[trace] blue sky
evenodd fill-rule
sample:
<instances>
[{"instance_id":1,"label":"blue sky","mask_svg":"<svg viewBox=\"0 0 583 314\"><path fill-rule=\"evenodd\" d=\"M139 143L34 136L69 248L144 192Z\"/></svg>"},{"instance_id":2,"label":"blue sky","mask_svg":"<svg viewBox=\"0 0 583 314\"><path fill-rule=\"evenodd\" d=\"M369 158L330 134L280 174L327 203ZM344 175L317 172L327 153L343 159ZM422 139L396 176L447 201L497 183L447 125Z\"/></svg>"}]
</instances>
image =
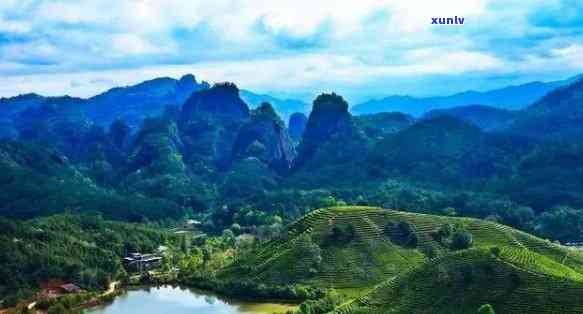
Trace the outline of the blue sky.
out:
<instances>
[{"instance_id":1,"label":"blue sky","mask_svg":"<svg viewBox=\"0 0 583 314\"><path fill-rule=\"evenodd\" d=\"M217 0L210 1L138 0L99 1L95 0L54 1L44 0L1 0L0 5L0 97L27 92L55 95L91 96L113 86L130 84L160 76L178 77L188 72L210 82L233 81L243 88L306 100L323 91L335 91L356 102L392 94L437 95L471 89L483 90L535 80L549 81L583 73L583 2L576 0L438 0L362 0L356 1L328 0L311 1ZM431 25L431 17L451 17L465 17L465 25Z\"/></svg>"}]
</instances>

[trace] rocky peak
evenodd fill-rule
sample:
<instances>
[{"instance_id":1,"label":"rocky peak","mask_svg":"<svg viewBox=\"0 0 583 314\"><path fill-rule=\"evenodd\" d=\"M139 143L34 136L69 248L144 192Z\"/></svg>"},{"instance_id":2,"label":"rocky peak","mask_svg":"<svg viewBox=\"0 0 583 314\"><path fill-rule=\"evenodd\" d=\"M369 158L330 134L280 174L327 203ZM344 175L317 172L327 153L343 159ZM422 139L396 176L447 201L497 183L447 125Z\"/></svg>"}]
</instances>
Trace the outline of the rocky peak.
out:
<instances>
[{"instance_id":1,"label":"rocky peak","mask_svg":"<svg viewBox=\"0 0 583 314\"><path fill-rule=\"evenodd\" d=\"M268 120L274 122L278 124L282 127L284 126L283 122L271 104L266 102L263 102L260 106L251 112L251 115L252 119L257 120Z\"/></svg>"},{"instance_id":2,"label":"rocky peak","mask_svg":"<svg viewBox=\"0 0 583 314\"><path fill-rule=\"evenodd\" d=\"M321 94L314 100L312 112L311 112L305 129L303 133L302 140L298 149L299 154L296 163L296 167L300 167L324 144L335 138L343 140L351 139L355 133L352 117L348 111L348 103L339 95L334 93L330 94Z\"/></svg>"},{"instance_id":3,"label":"rocky peak","mask_svg":"<svg viewBox=\"0 0 583 314\"><path fill-rule=\"evenodd\" d=\"M239 96L239 90L235 84L231 83L217 83L212 88L195 93L187 100L183 107L183 118L188 119L199 117L239 120L244 119L249 117L249 109L247 105Z\"/></svg>"},{"instance_id":4,"label":"rocky peak","mask_svg":"<svg viewBox=\"0 0 583 314\"><path fill-rule=\"evenodd\" d=\"M178 84L181 85L197 85L197 82L195 76L192 74L186 74L179 79Z\"/></svg>"},{"instance_id":5,"label":"rocky peak","mask_svg":"<svg viewBox=\"0 0 583 314\"><path fill-rule=\"evenodd\" d=\"M336 134L351 132L352 130L352 119L350 114L348 111L348 103L340 96L334 93L330 94L321 94L314 100L312 112L310 114L303 137L304 140L326 141L331 137Z\"/></svg>"},{"instance_id":6,"label":"rocky peak","mask_svg":"<svg viewBox=\"0 0 583 314\"><path fill-rule=\"evenodd\" d=\"M254 157L269 165L272 168L279 171L285 171L289 169L295 157L295 150L291 139L283 122L270 104L263 102L257 109L253 110L249 122L242 126L233 147L233 158L241 158Z\"/></svg>"},{"instance_id":7,"label":"rocky peak","mask_svg":"<svg viewBox=\"0 0 583 314\"><path fill-rule=\"evenodd\" d=\"M152 173L170 173L181 172L184 168L182 161L182 149L183 145L179 136L179 132L174 121L163 118L146 118L141 129L138 133L134 141L130 163L129 171L135 171L139 169L148 169Z\"/></svg>"}]
</instances>

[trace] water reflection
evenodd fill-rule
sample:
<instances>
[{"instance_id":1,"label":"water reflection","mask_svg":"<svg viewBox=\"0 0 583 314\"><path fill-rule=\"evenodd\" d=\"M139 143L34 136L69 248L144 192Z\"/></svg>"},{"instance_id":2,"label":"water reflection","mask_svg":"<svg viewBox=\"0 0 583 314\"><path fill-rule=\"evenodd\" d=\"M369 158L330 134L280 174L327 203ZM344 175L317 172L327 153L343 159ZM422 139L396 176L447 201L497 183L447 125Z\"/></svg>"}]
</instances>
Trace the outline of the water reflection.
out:
<instances>
[{"instance_id":1,"label":"water reflection","mask_svg":"<svg viewBox=\"0 0 583 314\"><path fill-rule=\"evenodd\" d=\"M190 313L205 314L260 314L283 313L289 310L296 309L293 305L273 303L263 303L242 301L219 297L204 291L179 287L167 286L159 287L147 287L130 291L116 298L113 303L84 311L87 314L126 314L131 313L154 314L162 313L183 314Z\"/></svg>"}]
</instances>

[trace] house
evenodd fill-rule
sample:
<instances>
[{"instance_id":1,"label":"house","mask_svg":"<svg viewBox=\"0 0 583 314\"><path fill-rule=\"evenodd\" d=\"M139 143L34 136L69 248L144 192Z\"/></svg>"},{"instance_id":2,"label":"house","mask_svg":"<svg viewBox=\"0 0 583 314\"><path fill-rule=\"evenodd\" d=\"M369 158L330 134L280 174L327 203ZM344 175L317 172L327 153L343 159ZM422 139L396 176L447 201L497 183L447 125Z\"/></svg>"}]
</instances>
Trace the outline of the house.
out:
<instances>
[{"instance_id":1,"label":"house","mask_svg":"<svg viewBox=\"0 0 583 314\"><path fill-rule=\"evenodd\" d=\"M162 265L163 258L154 254L132 253L125 257L124 257L122 261L125 268L129 271L140 272L159 267Z\"/></svg>"},{"instance_id":2,"label":"house","mask_svg":"<svg viewBox=\"0 0 583 314\"><path fill-rule=\"evenodd\" d=\"M69 294L78 293L82 291L82 289L76 285L72 283L67 283L55 280L52 280L42 285L42 295L49 297L56 297L65 294Z\"/></svg>"},{"instance_id":3,"label":"house","mask_svg":"<svg viewBox=\"0 0 583 314\"><path fill-rule=\"evenodd\" d=\"M68 283L60 286L59 287L60 291L65 294L76 293L77 293L81 292L81 288L72 283Z\"/></svg>"},{"instance_id":4,"label":"house","mask_svg":"<svg viewBox=\"0 0 583 314\"><path fill-rule=\"evenodd\" d=\"M199 228L202 224L200 221L192 219L187 219L189 220L186 220L182 227L184 229L191 230L195 230Z\"/></svg>"}]
</instances>

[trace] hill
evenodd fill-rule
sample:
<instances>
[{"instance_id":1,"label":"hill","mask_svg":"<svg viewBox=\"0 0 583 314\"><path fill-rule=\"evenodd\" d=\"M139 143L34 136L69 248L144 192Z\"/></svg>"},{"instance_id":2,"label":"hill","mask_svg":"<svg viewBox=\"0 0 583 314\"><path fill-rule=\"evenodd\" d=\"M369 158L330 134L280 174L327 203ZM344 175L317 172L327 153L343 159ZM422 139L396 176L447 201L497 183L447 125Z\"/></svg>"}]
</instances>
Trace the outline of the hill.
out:
<instances>
[{"instance_id":1,"label":"hill","mask_svg":"<svg viewBox=\"0 0 583 314\"><path fill-rule=\"evenodd\" d=\"M583 313L583 301L574 296L583 291L583 254L496 223L482 220L417 214L372 207L344 206L313 211L289 226L285 235L260 247L248 257L239 259L235 265L224 270L220 276L225 279L234 278L257 281L267 284L298 284L327 288L336 288L345 298L340 306L336 307L335 313L474 313L481 305L489 303L502 313L527 313L535 310L539 313L555 313L561 309L563 313Z\"/></svg>"},{"instance_id":2,"label":"hill","mask_svg":"<svg viewBox=\"0 0 583 314\"><path fill-rule=\"evenodd\" d=\"M568 140L579 139L583 133L583 78L573 84L560 88L550 93L521 112L514 123L507 128L510 132L522 135L541 139Z\"/></svg>"},{"instance_id":3,"label":"hill","mask_svg":"<svg viewBox=\"0 0 583 314\"><path fill-rule=\"evenodd\" d=\"M353 118L357 126L363 129L363 130L367 136L375 138L381 138L386 135L398 132L412 125L416 121L412 116L397 112L386 112L382 113L356 116Z\"/></svg>"},{"instance_id":4,"label":"hill","mask_svg":"<svg viewBox=\"0 0 583 314\"><path fill-rule=\"evenodd\" d=\"M53 149L33 144L27 144L10 141L0 141L0 187L3 192L0 198L0 216L11 218L31 218L59 213L66 211L75 213L82 212L93 212L98 211L108 218L136 221L140 221L145 218L154 219L161 219L165 217L182 217L185 213L179 206L166 200L133 195L131 196L98 186L90 178L69 162L68 158Z\"/></svg>"},{"instance_id":5,"label":"hill","mask_svg":"<svg viewBox=\"0 0 583 314\"><path fill-rule=\"evenodd\" d=\"M512 164L516 163L522 152L527 151L528 145L508 137L501 138L484 132L474 125L450 116L437 116L437 117L420 121L397 133L386 137L377 143L367 162L369 173L374 177L380 178L390 176L399 176L427 182L439 182L443 184L452 186L457 185L468 186L471 182L475 183L493 176L505 176L510 174L512 170Z\"/></svg>"},{"instance_id":6,"label":"hill","mask_svg":"<svg viewBox=\"0 0 583 314\"><path fill-rule=\"evenodd\" d=\"M510 124L517 115L517 112L483 105L467 105L469 106L464 106L445 109L437 109L427 112L423 117L423 119L429 119L442 116L450 116L470 123L478 127L483 130L488 131L499 129L505 127Z\"/></svg>"},{"instance_id":7,"label":"hill","mask_svg":"<svg viewBox=\"0 0 583 314\"><path fill-rule=\"evenodd\" d=\"M384 112L402 112L416 116L420 116L429 111L435 109L441 109L474 104L488 105L503 109L515 110L524 108L553 90L560 87L565 86L576 81L580 76L576 76L565 80L549 82L532 82L520 85L501 88L483 92L473 91L467 91L448 96L426 97L415 97L403 95L395 95L376 100L372 100L356 105L351 108L351 112L357 115Z\"/></svg>"}]
</instances>

